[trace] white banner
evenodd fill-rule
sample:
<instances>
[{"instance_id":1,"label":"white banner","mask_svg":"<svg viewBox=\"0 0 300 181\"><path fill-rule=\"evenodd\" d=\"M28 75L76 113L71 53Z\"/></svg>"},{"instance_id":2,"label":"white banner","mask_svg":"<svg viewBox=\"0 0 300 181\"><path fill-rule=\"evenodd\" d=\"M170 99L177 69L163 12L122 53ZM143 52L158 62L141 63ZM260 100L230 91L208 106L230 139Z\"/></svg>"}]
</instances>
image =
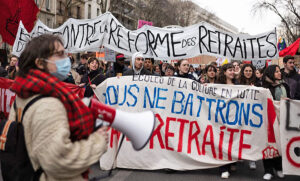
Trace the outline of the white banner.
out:
<instances>
[{"instance_id":1,"label":"white banner","mask_svg":"<svg viewBox=\"0 0 300 181\"><path fill-rule=\"evenodd\" d=\"M62 35L64 42L64 46L67 51L71 53L86 51L98 51L102 45L115 51L123 53L129 56L138 51L143 52L146 56L161 60L171 60L195 57L202 54L220 57L225 57L236 60L255 60L278 59L277 38L275 29L272 31L253 36L242 34L235 35L218 29L208 23L202 22L188 27L172 29L154 27L146 25L137 30L133 31L127 29L110 13L106 13L96 18L85 20L69 19L62 25L55 29L51 29L38 20L32 32L28 33L21 21L13 48L13 54L19 56L24 49L27 43L31 38L45 33L49 33Z\"/></svg>"},{"instance_id":2,"label":"white banner","mask_svg":"<svg viewBox=\"0 0 300 181\"><path fill-rule=\"evenodd\" d=\"M144 149L138 152L133 150L131 143L125 140L120 151L116 164L116 166L121 168L144 169L159 169L168 168L178 170L186 170L216 167L225 164L242 159L251 160L265 159L275 157L281 153L280 146L278 146L279 138L279 126L276 117L274 105L269 90L252 86L211 84L204 85L189 79L183 79L175 77L163 77L143 75L139 76L129 76L117 78L109 78L105 82L98 86L95 93L99 99L107 104L129 112L139 112L150 109L156 114L156 127L150 140ZM109 147L107 153L101 157L100 165L104 169L108 169L111 167L118 143L120 135L116 130L109 129L110 137Z\"/></svg>"},{"instance_id":3,"label":"white banner","mask_svg":"<svg viewBox=\"0 0 300 181\"><path fill-rule=\"evenodd\" d=\"M292 100L282 100L280 106L280 123L281 139L282 157L283 173L285 174L296 175L300 175L300 135L300 101Z\"/></svg>"}]
</instances>

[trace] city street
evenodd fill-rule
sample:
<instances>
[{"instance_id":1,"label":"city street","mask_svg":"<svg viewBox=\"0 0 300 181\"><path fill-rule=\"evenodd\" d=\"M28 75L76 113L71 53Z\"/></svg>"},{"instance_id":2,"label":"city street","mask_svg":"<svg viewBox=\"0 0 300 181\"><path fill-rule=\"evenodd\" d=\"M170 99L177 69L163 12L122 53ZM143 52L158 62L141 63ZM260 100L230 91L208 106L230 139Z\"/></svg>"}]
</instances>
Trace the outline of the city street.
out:
<instances>
[{"instance_id":1,"label":"city street","mask_svg":"<svg viewBox=\"0 0 300 181\"><path fill-rule=\"evenodd\" d=\"M104 181L180 181L184 180L189 181L200 181L198 180L212 181L225 180L220 178L218 167L213 169L208 169L188 171L175 171L157 170L153 171L141 170L121 169L117 169L113 170L112 175L109 177L98 179ZM262 161L257 161L257 170L250 170L248 165L248 161L237 162L237 171L233 172L228 180L235 181L258 181L263 180L262 178L264 173ZM90 170L90 178L98 177L102 177L108 174L108 171L103 171L99 169L99 164L97 163L92 166ZM275 181L299 181L300 176L292 176L288 175L283 179L276 177L271 180ZM0 181L3 181L1 170L0 172Z\"/></svg>"},{"instance_id":2,"label":"city street","mask_svg":"<svg viewBox=\"0 0 300 181\"><path fill-rule=\"evenodd\" d=\"M101 181L144 181L180 181L184 180L189 181L197 181L201 180L210 181L225 180L220 178L218 167L213 169L198 170L190 171L186 171L174 172L162 170L151 171L139 170L119 169L115 169L110 177L101 179ZM264 173L263 168L262 161L257 161L257 170L250 170L248 165L248 161L246 161L237 163L237 171L233 172L228 180L237 181L254 181L263 180L262 178ZM92 166L90 176L95 177L95 176L106 175L109 171L99 171L98 163ZM287 176L283 179L276 177L271 180L277 181L275 180L282 181L299 181L300 177L298 176Z\"/></svg>"}]
</instances>

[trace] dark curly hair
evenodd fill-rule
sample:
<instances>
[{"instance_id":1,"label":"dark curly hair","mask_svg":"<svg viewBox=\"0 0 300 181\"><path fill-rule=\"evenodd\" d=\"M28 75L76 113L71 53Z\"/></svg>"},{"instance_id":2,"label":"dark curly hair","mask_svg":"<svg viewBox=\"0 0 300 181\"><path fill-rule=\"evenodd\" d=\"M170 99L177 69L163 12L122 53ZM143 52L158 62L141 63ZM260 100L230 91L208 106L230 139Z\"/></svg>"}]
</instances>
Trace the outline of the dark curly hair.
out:
<instances>
[{"instance_id":1,"label":"dark curly hair","mask_svg":"<svg viewBox=\"0 0 300 181\"><path fill-rule=\"evenodd\" d=\"M241 67L240 76L239 83L243 85L247 85L254 84L256 80L255 71L256 70L254 66L251 64L244 64L242 68ZM245 77L244 72L244 70L248 67L250 67L252 70L252 75L249 79Z\"/></svg>"}]
</instances>

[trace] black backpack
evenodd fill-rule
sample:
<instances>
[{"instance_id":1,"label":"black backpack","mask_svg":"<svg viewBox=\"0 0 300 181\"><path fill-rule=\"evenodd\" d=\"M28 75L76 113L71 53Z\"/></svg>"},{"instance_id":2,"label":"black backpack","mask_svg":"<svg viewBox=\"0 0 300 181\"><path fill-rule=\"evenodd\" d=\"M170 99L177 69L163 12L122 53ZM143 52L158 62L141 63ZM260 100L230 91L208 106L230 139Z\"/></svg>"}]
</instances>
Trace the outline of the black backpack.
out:
<instances>
[{"instance_id":1,"label":"black backpack","mask_svg":"<svg viewBox=\"0 0 300 181\"><path fill-rule=\"evenodd\" d=\"M34 98L24 107L22 114L21 119L18 118L18 113L16 105L16 101L15 100L13 106L16 113L16 121L4 120L0 121L0 156L2 176L4 181L38 181L40 176L43 172L42 168L40 168L36 171L34 171L27 152L25 141L24 133L24 129L22 123L25 113L32 104L45 96L41 95Z\"/></svg>"}]
</instances>

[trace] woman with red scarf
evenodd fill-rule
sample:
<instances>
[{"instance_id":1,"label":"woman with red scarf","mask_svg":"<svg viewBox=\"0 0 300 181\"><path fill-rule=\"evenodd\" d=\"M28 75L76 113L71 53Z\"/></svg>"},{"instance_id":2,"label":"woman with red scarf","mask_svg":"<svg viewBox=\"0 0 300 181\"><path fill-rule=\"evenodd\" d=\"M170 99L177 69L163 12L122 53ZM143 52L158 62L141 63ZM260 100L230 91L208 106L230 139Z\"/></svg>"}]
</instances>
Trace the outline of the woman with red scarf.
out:
<instances>
[{"instance_id":1,"label":"woman with red scarf","mask_svg":"<svg viewBox=\"0 0 300 181\"><path fill-rule=\"evenodd\" d=\"M79 97L66 88L62 82L70 71L71 66L70 61L65 52L62 41L58 36L48 34L33 38L26 46L19 59L19 72L11 88L17 95L16 100L17 110L22 110L29 101L39 95L44 95L45 97L40 99L30 106L25 115L23 121L25 142L30 160L34 169L42 168L44 170L39 180L86 180L87 176L86 172L91 165L98 161L100 156L105 152L107 148L108 137L105 126L93 132L95 119L89 108L82 103ZM12 108L9 117L10 120L15 120L16 114Z\"/></svg>"}]
</instances>

